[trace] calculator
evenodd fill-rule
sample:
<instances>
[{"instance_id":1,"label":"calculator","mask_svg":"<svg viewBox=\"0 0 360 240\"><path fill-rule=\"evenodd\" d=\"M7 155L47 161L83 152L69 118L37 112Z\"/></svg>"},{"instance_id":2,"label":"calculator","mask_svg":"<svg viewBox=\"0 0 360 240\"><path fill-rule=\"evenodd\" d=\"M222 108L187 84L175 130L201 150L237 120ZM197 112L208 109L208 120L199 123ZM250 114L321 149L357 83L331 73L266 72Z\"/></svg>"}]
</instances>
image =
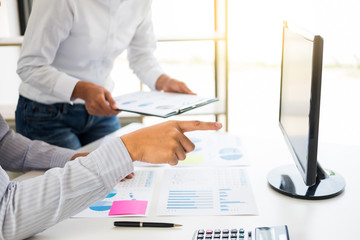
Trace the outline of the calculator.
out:
<instances>
[{"instance_id":1,"label":"calculator","mask_svg":"<svg viewBox=\"0 0 360 240\"><path fill-rule=\"evenodd\" d=\"M253 240L251 239L258 240L290 240L288 229L287 225L279 225L281 226L261 227L256 227L254 233L255 231L255 235L253 239L252 231L248 231L246 232L244 228L222 229L206 229L208 230L200 229L195 231L192 240L215 240L219 239L230 240Z\"/></svg>"},{"instance_id":2,"label":"calculator","mask_svg":"<svg viewBox=\"0 0 360 240\"><path fill-rule=\"evenodd\" d=\"M195 231L193 238L193 240L208 240L212 239L216 240L217 239L238 240L247 240L250 238L246 238L246 232L244 228L235 228L231 229L213 229L215 230L210 229L204 230L206 229L200 229ZM251 232L247 233L251 236Z\"/></svg>"}]
</instances>

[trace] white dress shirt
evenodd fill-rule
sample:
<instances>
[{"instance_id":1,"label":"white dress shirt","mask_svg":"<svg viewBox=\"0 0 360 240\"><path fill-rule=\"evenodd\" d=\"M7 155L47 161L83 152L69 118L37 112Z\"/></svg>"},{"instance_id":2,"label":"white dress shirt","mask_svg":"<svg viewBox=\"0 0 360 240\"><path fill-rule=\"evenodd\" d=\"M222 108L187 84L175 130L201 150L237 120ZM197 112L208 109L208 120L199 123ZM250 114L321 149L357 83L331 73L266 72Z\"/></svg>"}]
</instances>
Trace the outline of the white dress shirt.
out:
<instances>
[{"instance_id":1,"label":"white dress shirt","mask_svg":"<svg viewBox=\"0 0 360 240\"><path fill-rule=\"evenodd\" d=\"M73 161L69 161L75 151L52 146L43 142L30 140L10 130L0 113L0 239L24 239L42 231L65 219L78 213L94 203L104 198L118 182L134 170L132 162L128 152L120 138L116 138L106 143L86 157L79 158ZM33 169L49 169L44 175L20 182L10 181L5 170L22 171Z\"/></svg>"},{"instance_id":2,"label":"white dress shirt","mask_svg":"<svg viewBox=\"0 0 360 240\"><path fill-rule=\"evenodd\" d=\"M151 16L151 0L34 0L32 10L25 34L17 71L22 81L19 91L21 95L32 100L47 104L63 102L70 102L70 98L77 81L88 81L103 86L111 91L114 84L109 77L115 58L127 49L129 65L140 80L154 90L156 81L163 71L153 54L156 46L156 41L153 31ZM84 103L79 98L76 103Z\"/></svg>"}]
</instances>

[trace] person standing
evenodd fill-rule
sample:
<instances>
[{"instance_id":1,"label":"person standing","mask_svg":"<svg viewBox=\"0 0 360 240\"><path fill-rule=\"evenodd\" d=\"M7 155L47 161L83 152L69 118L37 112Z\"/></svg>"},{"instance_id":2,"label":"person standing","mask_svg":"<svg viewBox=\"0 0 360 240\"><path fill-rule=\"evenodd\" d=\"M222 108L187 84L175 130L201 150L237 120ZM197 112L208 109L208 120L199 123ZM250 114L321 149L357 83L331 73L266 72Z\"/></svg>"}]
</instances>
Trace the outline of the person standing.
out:
<instances>
[{"instance_id":1,"label":"person standing","mask_svg":"<svg viewBox=\"0 0 360 240\"><path fill-rule=\"evenodd\" d=\"M75 149L94 141L120 128L120 124L117 116L116 105L111 93L114 83L109 76L116 57L126 50L130 67L142 82L146 84L153 91L175 92L193 94L185 83L172 78L165 74L157 60L153 54L156 44L151 18L151 0L120 0L114 1L92 0L83 1L65 0L34 0L31 13L25 34L17 71L22 81L19 88L19 98L16 111L16 131L31 139L41 140L58 146Z\"/></svg>"}]
</instances>

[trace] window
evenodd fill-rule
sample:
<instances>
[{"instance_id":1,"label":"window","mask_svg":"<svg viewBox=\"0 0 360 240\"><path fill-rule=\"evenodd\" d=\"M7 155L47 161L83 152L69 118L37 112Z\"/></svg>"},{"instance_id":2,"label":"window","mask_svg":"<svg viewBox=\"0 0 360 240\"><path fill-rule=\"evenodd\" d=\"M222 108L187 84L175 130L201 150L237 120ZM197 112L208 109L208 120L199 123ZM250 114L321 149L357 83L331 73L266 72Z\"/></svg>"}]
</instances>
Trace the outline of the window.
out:
<instances>
[{"instance_id":1,"label":"window","mask_svg":"<svg viewBox=\"0 0 360 240\"><path fill-rule=\"evenodd\" d=\"M324 37L324 55L321 108L320 119L320 140L355 143L359 143L358 137L360 133L360 111L356 110L360 102L360 33L357 29L360 21L360 16L357 11L360 6L360 2L355 0L346 1L336 0L331 1L323 0L316 1L306 0L297 2L282 0L269 1L265 0L245 1L229 0L229 99L229 105L230 131L241 133L266 133L270 129L277 130L280 79L281 47L282 21L286 20Z\"/></svg>"}]
</instances>

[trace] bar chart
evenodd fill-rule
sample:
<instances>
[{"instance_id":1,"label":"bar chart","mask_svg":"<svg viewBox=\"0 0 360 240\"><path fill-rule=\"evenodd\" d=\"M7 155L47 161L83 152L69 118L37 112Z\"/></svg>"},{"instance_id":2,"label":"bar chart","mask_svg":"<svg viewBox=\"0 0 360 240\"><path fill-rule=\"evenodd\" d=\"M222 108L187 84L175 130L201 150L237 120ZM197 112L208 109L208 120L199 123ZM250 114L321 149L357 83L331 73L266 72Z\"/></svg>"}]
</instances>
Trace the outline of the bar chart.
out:
<instances>
[{"instance_id":1,"label":"bar chart","mask_svg":"<svg viewBox=\"0 0 360 240\"><path fill-rule=\"evenodd\" d=\"M177 191L171 190L169 193L167 205L167 209L213 209L214 207L214 201L213 192L211 191L206 191L188 190L180 191L182 190Z\"/></svg>"},{"instance_id":2,"label":"bar chart","mask_svg":"<svg viewBox=\"0 0 360 240\"><path fill-rule=\"evenodd\" d=\"M246 171L240 167L233 167L231 168L225 167L223 168L181 168L167 169L164 174L164 179L159 198L158 211L158 215L228 215L257 214L257 209L251 188L248 183Z\"/></svg>"}]
</instances>

